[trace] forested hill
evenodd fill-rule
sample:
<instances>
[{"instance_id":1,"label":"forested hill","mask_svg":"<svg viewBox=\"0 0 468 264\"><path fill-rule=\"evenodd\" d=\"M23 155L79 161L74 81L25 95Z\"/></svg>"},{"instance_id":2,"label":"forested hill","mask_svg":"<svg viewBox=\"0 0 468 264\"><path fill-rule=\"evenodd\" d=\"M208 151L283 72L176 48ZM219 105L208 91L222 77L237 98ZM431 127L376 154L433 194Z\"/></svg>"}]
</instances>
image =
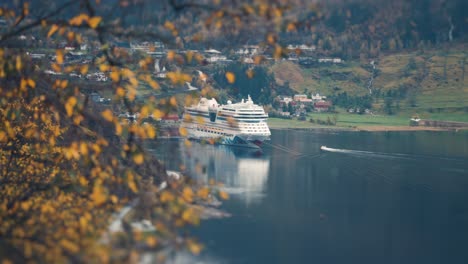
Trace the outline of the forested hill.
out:
<instances>
[{"instance_id":1,"label":"forested hill","mask_svg":"<svg viewBox=\"0 0 468 264\"><path fill-rule=\"evenodd\" d=\"M321 52L349 57L358 57L362 53L376 54L381 51L391 51L417 47L423 45L435 45L447 42L466 40L468 36L468 1L461 0L325 0L309 1L305 0L243 1L219 1L219 6L210 1L196 1L192 4L186 4L194 1L135 1L130 6L128 1L110 0L101 2L96 8L97 15L120 21L126 26L132 27L136 30L142 29L146 32L156 30L168 20L172 20L180 35L180 42L186 46L209 45L219 49L230 46L257 43L265 40L265 36L274 29L283 29L285 33L279 33L279 42L299 42L317 45ZM58 0L44 0L31 3L31 15L40 14L62 2ZM214 17L210 17L201 11L208 8L215 9L224 8ZM4 0L0 6L22 6L22 1ZM278 25L274 20L278 14L284 15L286 24ZM231 14L229 10L239 10L243 12ZM128 6L116 10L117 5L123 6L126 2ZM61 16L67 19L68 12L62 12Z\"/></svg>"},{"instance_id":2,"label":"forested hill","mask_svg":"<svg viewBox=\"0 0 468 264\"><path fill-rule=\"evenodd\" d=\"M408 1L404 0L385 1L381 0L356 0L350 1L332 0L330 1L320 1L315 16L319 17L314 24L307 21L315 15L310 13L298 17L298 23L297 32L285 33L281 38L287 41L295 40L317 45L319 51L348 58L353 57L358 57L362 54L377 56L380 51L396 51L415 48L422 46L431 46L449 42L466 40L468 32L468 1L460 0L412 0Z\"/></svg>"}]
</instances>

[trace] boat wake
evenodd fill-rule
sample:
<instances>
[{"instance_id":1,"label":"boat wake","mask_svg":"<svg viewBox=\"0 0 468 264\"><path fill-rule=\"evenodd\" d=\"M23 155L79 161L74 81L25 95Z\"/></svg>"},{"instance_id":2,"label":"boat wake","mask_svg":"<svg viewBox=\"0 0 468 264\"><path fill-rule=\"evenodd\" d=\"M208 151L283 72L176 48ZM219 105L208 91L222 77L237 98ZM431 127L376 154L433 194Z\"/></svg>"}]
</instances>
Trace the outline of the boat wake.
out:
<instances>
[{"instance_id":1,"label":"boat wake","mask_svg":"<svg viewBox=\"0 0 468 264\"><path fill-rule=\"evenodd\" d=\"M320 150L324 152L330 152L346 154L360 157L377 158L398 159L425 160L443 160L459 162L465 162L461 159L455 158L449 158L441 156L423 155L412 154L392 153L375 152L369 151L354 150L344 149L331 148L324 146L320 146Z\"/></svg>"},{"instance_id":2,"label":"boat wake","mask_svg":"<svg viewBox=\"0 0 468 264\"><path fill-rule=\"evenodd\" d=\"M322 151L329 152L348 154L351 155L365 157L389 158L394 158L409 159L413 158L412 155L396 153L385 153L379 152L363 151L357 150L341 149L331 148L324 146L319 147Z\"/></svg>"}]
</instances>

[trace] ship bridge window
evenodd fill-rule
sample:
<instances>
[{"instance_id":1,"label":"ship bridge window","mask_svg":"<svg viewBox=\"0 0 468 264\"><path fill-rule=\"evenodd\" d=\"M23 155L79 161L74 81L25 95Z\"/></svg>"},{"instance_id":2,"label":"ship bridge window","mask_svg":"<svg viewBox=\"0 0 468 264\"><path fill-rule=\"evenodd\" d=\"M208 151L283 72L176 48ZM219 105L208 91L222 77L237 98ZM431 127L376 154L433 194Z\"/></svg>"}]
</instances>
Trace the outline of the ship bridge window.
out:
<instances>
[{"instance_id":1,"label":"ship bridge window","mask_svg":"<svg viewBox=\"0 0 468 264\"><path fill-rule=\"evenodd\" d=\"M215 122L216 120L216 112L211 112L210 111L209 116L211 122Z\"/></svg>"}]
</instances>

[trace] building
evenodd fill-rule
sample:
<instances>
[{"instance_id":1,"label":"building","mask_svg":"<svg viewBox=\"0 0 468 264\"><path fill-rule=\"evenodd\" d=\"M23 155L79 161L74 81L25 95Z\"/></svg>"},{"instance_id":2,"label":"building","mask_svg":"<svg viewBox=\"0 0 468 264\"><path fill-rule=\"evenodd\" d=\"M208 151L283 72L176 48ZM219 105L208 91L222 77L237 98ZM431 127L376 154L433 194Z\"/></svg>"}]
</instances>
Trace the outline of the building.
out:
<instances>
[{"instance_id":1,"label":"building","mask_svg":"<svg viewBox=\"0 0 468 264\"><path fill-rule=\"evenodd\" d=\"M322 96L318 93L315 93L317 94L311 96L312 100L316 102L319 101L324 101L326 98L326 96Z\"/></svg>"},{"instance_id":2,"label":"building","mask_svg":"<svg viewBox=\"0 0 468 264\"><path fill-rule=\"evenodd\" d=\"M326 112L330 110L328 109L332 106L331 102L325 101L319 101L314 103L314 109L318 112Z\"/></svg>"},{"instance_id":3,"label":"building","mask_svg":"<svg viewBox=\"0 0 468 264\"><path fill-rule=\"evenodd\" d=\"M295 101L299 103L306 104L312 104L313 102L313 100L308 98L307 95L303 94L297 94L293 96L294 101Z\"/></svg>"}]
</instances>

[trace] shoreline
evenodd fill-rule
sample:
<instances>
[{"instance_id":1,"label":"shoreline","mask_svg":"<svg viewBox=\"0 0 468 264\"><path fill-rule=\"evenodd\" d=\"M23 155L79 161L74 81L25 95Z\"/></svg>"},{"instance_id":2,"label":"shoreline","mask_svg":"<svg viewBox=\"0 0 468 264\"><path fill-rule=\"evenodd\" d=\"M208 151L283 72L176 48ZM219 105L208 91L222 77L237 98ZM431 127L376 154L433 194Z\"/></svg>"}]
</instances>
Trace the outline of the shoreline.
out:
<instances>
[{"instance_id":1,"label":"shoreline","mask_svg":"<svg viewBox=\"0 0 468 264\"><path fill-rule=\"evenodd\" d=\"M394 132L417 131L424 131L443 132L454 131L452 132L464 131L468 131L468 127L462 128L448 128L434 127L412 126L393 126L377 125L375 126L366 126L344 127L338 126L334 127L326 126L321 127L317 126L309 127L286 127L276 126L270 127L270 130L299 130L322 131L343 131L366 132Z\"/></svg>"}]
</instances>

